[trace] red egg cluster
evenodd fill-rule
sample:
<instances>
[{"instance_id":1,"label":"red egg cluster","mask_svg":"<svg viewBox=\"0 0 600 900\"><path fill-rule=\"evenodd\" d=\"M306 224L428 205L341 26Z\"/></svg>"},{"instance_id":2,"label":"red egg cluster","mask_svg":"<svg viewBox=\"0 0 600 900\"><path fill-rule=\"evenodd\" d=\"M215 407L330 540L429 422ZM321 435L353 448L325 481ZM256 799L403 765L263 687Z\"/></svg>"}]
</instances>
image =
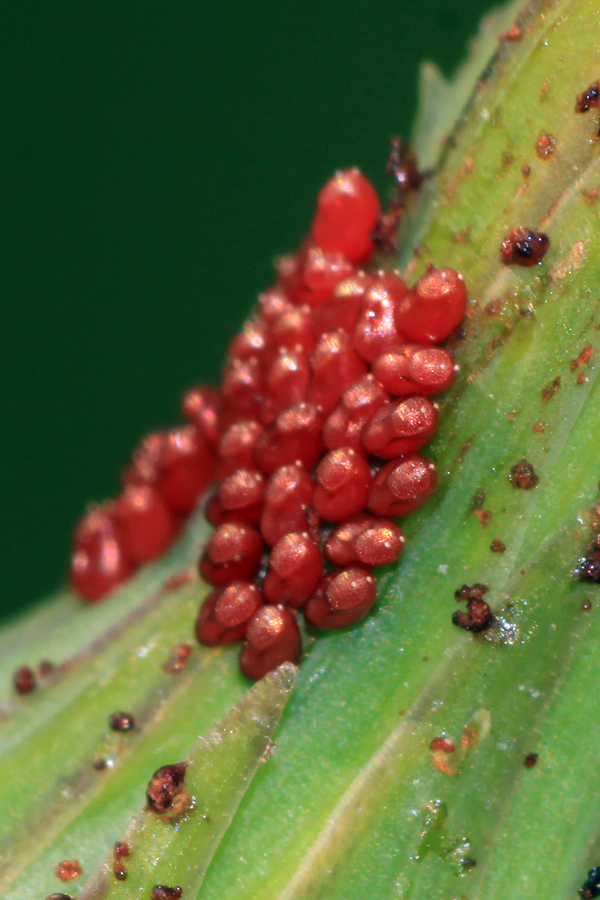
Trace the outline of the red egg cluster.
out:
<instances>
[{"instance_id":1,"label":"red egg cluster","mask_svg":"<svg viewBox=\"0 0 600 900\"><path fill-rule=\"evenodd\" d=\"M393 518L406 515L424 504L436 485L435 465L418 452L437 430L438 412L431 395L451 385L456 369L451 353L438 345L458 326L466 310L466 291L462 277L450 269L431 267L411 289L396 272L367 273L361 268L373 255L381 208L372 185L355 169L338 173L320 192L310 234L296 254L278 262L276 284L259 297L259 306L230 345L222 383L219 422L222 432L217 450L216 487L207 504L207 517L215 529L201 557L200 574L213 587L195 623L197 639L205 645L244 642L239 659L243 673L254 680L285 661L298 661L302 644L296 616L300 610L307 624L318 629L347 628L366 616L377 596L373 568L395 561L402 550L405 538Z\"/></svg>"},{"instance_id":2,"label":"red egg cluster","mask_svg":"<svg viewBox=\"0 0 600 900\"><path fill-rule=\"evenodd\" d=\"M449 351L439 346L460 324L468 301L462 276L450 269L432 267L410 288L396 272L367 273L362 267L373 257L382 211L372 184L356 169L338 172L320 192L310 233L297 253L278 261L276 284L259 297L258 307L230 344L219 391L199 387L184 397L183 412L190 423L185 429L153 435L143 441L124 477L124 493L116 502L91 511L77 531L72 583L88 599L96 599L167 546L213 476L216 486L205 507L214 530L199 560L200 575L213 587L198 616L195 635L202 644L219 645L243 641L239 662L245 675L255 680L285 661L298 662L302 649L296 614L301 611L307 624L318 629L345 628L365 617L377 597L373 568L395 561L405 545L401 529L392 519L418 509L436 488L435 464L418 453L437 429L438 409L431 396L452 384L456 367Z\"/></svg>"},{"instance_id":3,"label":"red egg cluster","mask_svg":"<svg viewBox=\"0 0 600 900\"><path fill-rule=\"evenodd\" d=\"M183 524L213 479L218 437L217 407L219 402L219 392L211 388L200 388L187 395L183 411L190 424L180 428L153 433L142 440L122 478L123 490L117 499L91 508L79 524L74 535L74 548L70 566L70 581L73 588L88 602L100 600L115 587L129 578L138 567L160 556L180 533Z\"/></svg>"}]
</instances>

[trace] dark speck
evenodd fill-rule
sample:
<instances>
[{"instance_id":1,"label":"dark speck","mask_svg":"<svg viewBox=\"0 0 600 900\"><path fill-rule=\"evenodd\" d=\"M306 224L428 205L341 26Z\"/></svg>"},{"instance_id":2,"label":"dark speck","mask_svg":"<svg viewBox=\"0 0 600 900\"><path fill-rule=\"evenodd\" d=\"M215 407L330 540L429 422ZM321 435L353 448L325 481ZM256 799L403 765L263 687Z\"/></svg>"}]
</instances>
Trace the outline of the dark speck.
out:
<instances>
[{"instance_id":1,"label":"dark speck","mask_svg":"<svg viewBox=\"0 0 600 900\"><path fill-rule=\"evenodd\" d=\"M109 718L109 723L111 730L119 732L124 732L132 730L135 726L134 718L131 714L123 712L118 712L113 714Z\"/></svg>"},{"instance_id":2,"label":"dark speck","mask_svg":"<svg viewBox=\"0 0 600 900\"><path fill-rule=\"evenodd\" d=\"M585 91L577 96L575 107L575 112L580 113L587 113L591 108L600 106L600 82L595 82Z\"/></svg>"},{"instance_id":3,"label":"dark speck","mask_svg":"<svg viewBox=\"0 0 600 900\"><path fill-rule=\"evenodd\" d=\"M600 550L592 549L585 557L581 558L578 564L574 570L574 574L582 580L600 584Z\"/></svg>"},{"instance_id":4,"label":"dark speck","mask_svg":"<svg viewBox=\"0 0 600 900\"><path fill-rule=\"evenodd\" d=\"M36 687L36 680L33 670L27 666L23 666L16 670L13 677L13 682L16 692L20 694L26 694L32 692Z\"/></svg>"},{"instance_id":5,"label":"dark speck","mask_svg":"<svg viewBox=\"0 0 600 900\"><path fill-rule=\"evenodd\" d=\"M521 227L511 231L502 242L500 254L504 265L516 265L530 267L539 263L547 253L550 243L548 236L544 233Z\"/></svg>"},{"instance_id":6,"label":"dark speck","mask_svg":"<svg viewBox=\"0 0 600 900\"><path fill-rule=\"evenodd\" d=\"M157 770L152 777L147 788L147 797L148 807L155 813L162 814L172 807L176 797L182 793L186 768L184 763L173 765L166 765Z\"/></svg>"},{"instance_id":7,"label":"dark speck","mask_svg":"<svg viewBox=\"0 0 600 900\"><path fill-rule=\"evenodd\" d=\"M519 489L528 490L532 489L538 484L539 479L535 472L532 464L525 459L522 459L512 467L509 475L509 479L512 484Z\"/></svg>"},{"instance_id":8,"label":"dark speck","mask_svg":"<svg viewBox=\"0 0 600 900\"><path fill-rule=\"evenodd\" d=\"M458 611L453 614L452 621L456 626L475 633L481 632L489 628L494 622L494 617L490 607L482 598L488 589L486 585L476 584L470 587L464 584L455 594L455 598L460 601L467 601L467 611Z\"/></svg>"},{"instance_id":9,"label":"dark speck","mask_svg":"<svg viewBox=\"0 0 600 900\"><path fill-rule=\"evenodd\" d=\"M580 897L586 900L600 896L600 867L596 867L588 871L588 876L579 892Z\"/></svg>"},{"instance_id":10,"label":"dark speck","mask_svg":"<svg viewBox=\"0 0 600 900\"><path fill-rule=\"evenodd\" d=\"M151 894L151 900L178 900L182 897L183 891L180 886L170 887L163 885L156 885Z\"/></svg>"},{"instance_id":11,"label":"dark speck","mask_svg":"<svg viewBox=\"0 0 600 900\"><path fill-rule=\"evenodd\" d=\"M542 402L546 402L552 398L556 394L560 388L561 380L560 375L555 378L545 387L541 390L541 398Z\"/></svg>"},{"instance_id":12,"label":"dark speck","mask_svg":"<svg viewBox=\"0 0 600 900\"><path fill-rule=\"evenodd\" d=\"M537 763L538 757L538 753L529 753L525 758L523 764L527 768L533 768Z\"/></svg>"}]
</instances>

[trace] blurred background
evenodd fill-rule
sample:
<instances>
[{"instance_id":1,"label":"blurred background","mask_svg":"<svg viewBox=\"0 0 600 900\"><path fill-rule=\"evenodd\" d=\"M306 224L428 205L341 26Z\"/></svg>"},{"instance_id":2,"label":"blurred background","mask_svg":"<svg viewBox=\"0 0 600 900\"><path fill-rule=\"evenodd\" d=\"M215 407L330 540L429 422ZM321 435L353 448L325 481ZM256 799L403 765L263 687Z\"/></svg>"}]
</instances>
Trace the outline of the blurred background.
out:
<instances>
[{"instance_id":1,"label":"blurred background","mask_svg":"<svg viewBox=\"0 0 600 900\"><path fill-rule=\"evenodd\" d=\"M257 293L271 282L272 257L294 249L308 227L317 190L336 168L358 165L384 192L389 136L409 133L416 104L417 64L426 57L452 73L490 0L305 0L301 3L261 0L181 1L175 5L121 0L115 2L42 4L23 1L3 7L0 26L1 124L0 166L2 315L0 485L4 523L0 567L0 615L7 617L60 584L68 561L71 530L88 502L116 494L120 472L141 434L178 422L181 391L199 381L216 382L227 341L246 315Z\"/></svg>"}]
</instances>

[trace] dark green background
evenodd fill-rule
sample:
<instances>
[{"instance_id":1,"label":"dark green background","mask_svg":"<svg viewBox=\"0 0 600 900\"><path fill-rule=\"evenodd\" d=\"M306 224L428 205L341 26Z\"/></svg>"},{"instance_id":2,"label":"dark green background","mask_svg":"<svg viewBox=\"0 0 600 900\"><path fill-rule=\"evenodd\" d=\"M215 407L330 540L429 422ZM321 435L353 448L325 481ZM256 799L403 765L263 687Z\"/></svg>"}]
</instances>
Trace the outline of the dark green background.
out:
<instances>
[{"instance_id":1,"label":"dark green background","mask_svg":"<svg viewBox=\"0 0 600 900\"><path fill-rule=\"evenodd\" d=\"M408 133L416 102L416 67L421 58L434 58L448 74L463 54L466 39L474 32L487 0L424 0L410 4L399 0L305 0L299 3L229 0L221 2L98 2L6 3L0 20L2 264L2 438L0 456L3 527L0 596L1 610L14 611L56 586L65 574L71 530L87 501L115 494L119 473L140 434L177 421L181 390L199 381L216 380L227 340L270 277L272 256L293 249L308 226L317 189L336 168L357 164L384 189L383 169L391 133Z\"/></svg>"}]
</instances>

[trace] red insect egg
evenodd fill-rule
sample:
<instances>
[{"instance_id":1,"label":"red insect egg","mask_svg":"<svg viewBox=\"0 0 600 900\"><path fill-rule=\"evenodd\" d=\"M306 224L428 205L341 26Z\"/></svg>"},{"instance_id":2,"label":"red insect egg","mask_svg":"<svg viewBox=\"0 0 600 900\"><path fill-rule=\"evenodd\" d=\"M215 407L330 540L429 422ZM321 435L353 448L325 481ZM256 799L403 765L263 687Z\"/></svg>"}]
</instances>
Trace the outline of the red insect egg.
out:
<instances>
[{"instance_id":1,"label":"red insect egg","mask_svg":"<svg viewBox=\"0 0 600 900\"><path fill-rule=\"evenodd\" d=\"M310 359L312 377L306 398L321 409L326 416L335 406L344 391L353 384L356 380L367 372L367 365L353 349L348 335L340 330L323 333Z\"/></svg>"},{"instance_id":2,"label":"red insect egg","mask_svg":"<svg viewBox=\"0 0 600 900\"><path fill-rule=\"evenodd\" d=\"M176 532L176 523L158 492L149 486L128 486L115 502L113 514L120 542L127 557L137 565L148 562L160 556L173 540Z\"/></svg>"},{"instance_id":3,"label":"red insect egg","mask_svg":"<svg viewBox=\"0 0 600 900\"><path fill-rule=\"evenodd\" d=\"M362 432L362 443L368 453L387 459L391 459L417 450L425 444L436 431L438 422L438 413L434 404L426 397L415 395L399 401L390 401L379 408Z\"/></svg>"},{"instance_id":4,"label":"red insect egg","mask_svg":"<svg viewBox=\"0 0 600 900\"><path fill-rule=\"evenodd\" d=\"M362 299L366 290L374 280L372 276L363 272L359 272L340 282L335 288L330 298L324 301L314 312L313 318L315 334L318 336L329 331L341 330L350 336L354 331L358 317Z\"/></svg>"},{"instance_id":5,"label":"red insect egg","mask_svg":"<svg viewBox=\"0 0 600 900\"><path fill-rule=\"evenodd\" d=\"M109 593L117 586L128 579L133 571L133 563L124 553L122 547L116 536L112 518L102 508L94 508L85 517L76 530L74 538L74 552L71 559L69 577L71 586L84 600L91 602L99 600Z\"/></svg>"},{"instance_id":6,"label":"red insect egg","mask_svg":"<svg viewBox=\"0 0 600 900\"><path fill-rule=\"evenodd\" d=\"M336 285L353 273L353 266L341 253L333 252L326 253L319 247L311 246L306 251L290 278L282 282L285 292L295 304L306 304L314 309L330 297Z\"/></svg>"},{"instance_id":7,"label":"red insect egg","mask_svg":"<svg viewBox=\"0 0 600 900\"><path fill-rule=\"evenodd\" d=\"M286 533L308 531L311 516L309 508L312 507L314 487L312 479L308 472L299 463L281 467L271 475L266 489L264 506L260 524L260 529L266 543L273 547Z\"/></svg>"},{"instance_id":8,"label":"red insect egg","mask_svg":"<svg viewBox=\"0 0 600 900\"><path fill-rule=\"evenodd\" d=\"M337 172L319 193L317 200L317 209L311 228L311 237L315 244L325 251L339 252L352 262L360 263L366 260L375 248L371 235L381 214L381 207L376 193L372 185L357 168Z\"/></svg>"},{"instance_id":9,"label":"red insect egg","mask_svg":"<svg viewBox=\"0 0 600 900\"><path fill-rule=\"evenodd\" d=\"M437 481L435 466L432 462L417 454L412 453L397 459L392 460L381 468L373 480L368 493L366 505L369 510L377 515L391 518L407 515L420 507L434 491Z\"/></svg>"},{"instance_id":10,"label":"red insect egg","mask_svg":"<svg viewBox=\"0 0 600 900\"><path fill-rule=\"evenodd\" d=\"M212 591L205 600L197 619L195 627L196 637L201 644L209 646L226 645L238 642L244 638L248 622L253 615L263 604L262 594L256 586L248 581L236 580L226 587Z\"/></svg>"},{"instance_id":11,"label":"red insect egg","mask_svg":"<svg viewBox=\"0 0 600 900\"><path fill-rule=\"evenodd\" d=\"M312 312L307 304L284 311L271 326L272 357L276 355L277 348L294 349L299 346L307 353L312 352L315 344L315 338L313 325Z\"/></svg>"},{"instance_id":12,"label":"red insect egg","mask_svg":"<svg viewBox=\"0 0 600 900\"><path fill-rule=\"evenodd\" d=\"M167 437L167 431L157 431L145 436L133 453L131 464L123 473L122 479L123 485L154 485L158 476L159 467Z\"/></svg>"},{"instance_id":13,"label":"red insect egg","mask_svg":"<svg viewBox=\"0 0 600 900\"><path fill-rule=\"evenodd\" d=\"M377 591L376 580L368 568L358 565L351 565L329 576L325 576L316 592L308 601L303 610L305 619L309 625L321 629L335 629L349 627L365 617L376 599Z\"/></svg>"},{"instance_id":14,"label":"red insect egg","mask_svg":"<svg viewBox=\"0 0 600 900\"><path fill-rule=\"evenodd\" d=\"M275 544L269 560L269 568L263 584L265 598L268 603L276 604L280 603L295 608L300 608L312 594L323 573L323 560L319 546L305 534L295 533L287 533Z\"/></svg>"},{"instance_id":15,"label":"red insect egg","mask_svg":"<svg viewBox=\"0 0 600 900\"><path fill-rule=\"evenodd\" d=\"M396 560L404 548L405 540L400 527L391 520L362 513L347 520L336 526L327 540L324 549L325 558L336 566L343 566L356 562L373 567L388 564Z\"/></svg>"},{"instance_id":16,"label":"red insect egg","mask_svg":"<svg viewBox=\"0 0 600 900\"><path fill-rule=\"evenodd\" d=\"M235 580L252 580L259 570L263 549L263 543L259 532L254 528L243 523L225 523L217 527L208 542L200 561L200 575L210 584L217 586L224 586Z\"/></svg>"},{"instance_id":17,"label":"red insect egg","mask_svg":"<svg viewBox=\"0 0 600 900\"><path fill-rule=\"evenodd\" d=\"M260 358L267 346L269 337L268 328L266 323L260 316L251 316L244 324L241 330L233 339L230 343L228 350L228 358L233 359L243 360L255 357Z\"/></svg>"},{"instance_id":18,"label":"red insect egg","mask_svg":"<svg viewBox=\"0 0 600 900\"><path fill-rule=\"evenodd\" d=\"M362 300L359 314L352 338L354 348L367 362L372 362L382 353L402 343L404 339L396 321L395 314L398 305L408 293L408 287L396 273L384 273L379 275L366 291Z\"/></svg>"},{"instance_id":19,"label":"red insect egg","mask_svg":"<svg viewBox=\"0 0 600 900\"><path fill-rule=\"evenodd\" d=\"M388 395L372 374L367 374L359 379L345 391L336 407L326 420L323 429L323 439L326 447L331 451L346 446L363 453L361 438L363 428L376 412L388 399Z\"/></svg>"},{"instance_id":20,"label":"red insect egg","mask_svg":"<svg viewBox=\"0 0 600 900\"><path fill-rule=\"evenodd\" d=\"M264 498L266 482L265 476L253 468L242 468L227 476L221 483L218 493L218 498L223 511L227 513L242 513L244 523L256 523L260 520Z\"/></svg>"},{"instance_id":21,"label":"red insect egg","mask_svg":"<svg viewBox=\"0 0 600 900\"><path fill-rule=\"evenodd\" d=\"M228 475L240 468L248 468L253 466L253 455L255 442L264 429L258 422L250 420L233 423L225 432L221 438L218 450L218 462L215 474L215 480L220 481Z\"/></svg>"},{"instance_id":22,"label":"red insect egg","mask_svg":"<svg viewBox=\"0 0 600 900\"><path fill-rule=\"evenodd\" d=\"M313 403L303 402L285 409L257 440L254 449L254 460L257 468L269 474L283 465L299 462L309 470L317 463L323 447L322 433L323 415Z\"/></svg>"},{"instance_id":23,"label":"red insect egg","mask_svg":"<svg viewBox=\"0 0 600 900\"><path fill-rule=\"evenodd\" d=\"M430 394L445 390L452 384L455 376L456 366L450 353L445 348L415 344L405 344L381 355L373 362L372 373L389 393L396 396L401 396L414 393Z\"/></svg>"},{"instance_id":24,"label":"red insect egg","mask_svg":"<svg viewBox=\"0 0 600 900\"><path fill-rule=\"evenodd\" d=\"M190 390L184 395L182 403L182 412L184 417L197 428L198 432L205 441L213 448L217 445L220 435L218 422L221 405L221 394L219 390L209 386L201 385Z\"/></svg>"},{"instance_id":25,"label":"red insect egg","mask_svg":"<svg viewBox=\"0 0 600 900\"><path fill-rule=\"evenodd\" d=\"M205 516L208 522L215 527L229 523L240 523L252 525L256 525L260 519L262 510L260 506L250 506L233 510L228 510L223 507L219 497L219 490L217 489L208 499L205 508Z\"/></svg>"},{"instance_id":26,"label":"red insect egg","mask_svg":"<svg viewBox=\"0 0 600 900\"><path fill-rule=\"evenodd\" d=\"M320 517L332 522L341 520L359 512L364 506L371 478L370 468L364 457L351 448L341 448L328 453L320 462L316 472L316 485L314 493L314 506Z\"/></svg>"},{"instance_id":27,"label":"red insect egg","mask_svg":"<svg viewBox=\"0 0 600 900\"><path fill-rule=\"evenodd\" d=\"M252 357L244 360L232 359L225 366L222 382L223 404L219 421L220 426L223 431L236 421L247 419L257 419L264 391L264 371L258 358Z\"/></svg>"},{"instance_id":28,"label":"red insect egg","mask_svg":"<svg viewBox=\"0 0 600 900\"><path fill-rule=\"evenodd\" d=\"M269 367L266 374L265 398L261 408L261 420L264 425L270 424L276 417L278 413L293 405L303 401L306 397L310 376L308 357L304 350L298 345L293 349L281 349Z\"/></svg>"},{"instance_id":29,"label":"red insect egg","mask_svg":"<svg viewBox=\"0 0 600 900\"><path fill-rule=\"evenodd\" d=\"M214 450L193 425L181 428L153 433L145 438L134 453L132 463L123 475L123 483L127 486L154 486L170 510L177 514L187 515L195 506L200 495L206 488L213 478L215 455Z\"/></svg>"},{"instance_id":30,"label":"red insect egg","mask_svg":"<svg viewBox=\"0 0 600 900\"><path fill-rule=\"evenodd\" d=\"M240 653L240 667L244 675L250 679L257 680L285 662L298 663L301 653L301 636L295 617L285 606L268 606L262 607L255 613L248 625L245 642Z\"/></svg>"},{"instance_id":31,"label":"red insect egg","mask_svg":"<svg viewBox=\"0 0 600 900\"><path fill-rule=\"evenodd\" d=\"M258 296L258 302L261 319L269 326L273 325L283 313L292 309L292 304L280 287L273 287Z\"/></svg>"},{"instance_id":32,"label":"red insect egg","mask_svg":"<svg viewBox=\"0 0 600 900\"><path fill-rule=\"evenodd\" d=\"M178 515L188 515L194 508L200 496L206 489L213 479L215 462L215 453L193 425L173 430L166 433L158 463L158 469L155 484L156 489L170 511Z\"/></svg>"},{"instance_id":33,"label":"red insect egg","mask_svg":"<svg viewBox=\"0 0 600 900\"><path fill-rule=\"evenodd\" d=\"M418 281L412 289L396 307L396 326L410 341L432 343L438 343L446 339L457 327L465 315L467 300L466 288L462 276L451 268L436 268L432 266Z\"/></svg>"}]
</instances>

